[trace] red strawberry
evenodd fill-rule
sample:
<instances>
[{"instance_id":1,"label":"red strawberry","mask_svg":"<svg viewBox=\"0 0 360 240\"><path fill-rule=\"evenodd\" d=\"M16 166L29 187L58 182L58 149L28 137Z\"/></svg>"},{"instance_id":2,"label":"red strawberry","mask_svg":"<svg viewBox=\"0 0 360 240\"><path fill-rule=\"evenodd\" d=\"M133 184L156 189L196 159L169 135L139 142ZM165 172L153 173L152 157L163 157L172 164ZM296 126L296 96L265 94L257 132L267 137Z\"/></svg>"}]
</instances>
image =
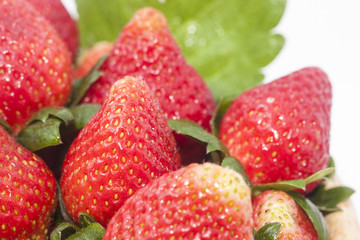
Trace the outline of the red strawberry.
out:
<instances>
[{"instance_id":1,"label":"red strawberry","mask_svg":"<svg viewBox=\"0 0 360 240\"><path fill-rule=\"evenodd\" d=\"M78 34L77 24L75 20L71 17L67 10L62 3L61 0L25 0L32 4L40 14L48 20L57 31L67 46L73 57L76 55L78 48L79 43Z\"/></svg>"},{"instance_id":2,"label":"red strawberry","mask_svg":"<svg viewBox=\"0 0 360 240\"><path fill-rule=\"evenodd\" d=\"M305 68L267 84L261 85L245 92L236 98L226 113L221 124L220 137L229 149L230 153L244 165L246 172L253 184L258 184L285 180L305 178L327 166L329 159L329 141L331 100L332 96L330 83L325 73L318 68ZM314 188L316 183L307 186L308 192Z\"/></svg>"},{"instance_id":3,"label":"red strawberry","mask_svg":"<svg viewBox=\"0 0 360 240\"><path fill-rule=\"evenodd\" d=\"M254 229L257 231L266 224L277 222L281 224L278 240L283 240L287 239L296 240L301 240L305 239L310 240L316 240L318 239L316 231L307 215L304 212L289 195L281 191L268 190L257 196L253 200L253 209Z\"/></svg>"},{"instance_id":4,"label":"red strawberry","mask_svg":"<svg viewBox=\"0 0 360 240\"><path fill-rule=\"evenodd\" d=\"M80 211L87 212L96 218L104 227L118 208L123 204L125 200L140 188L153 179L169 171L175 170L180 167L180 159L177 152L174 138L161 110L158 102L149 88L144 81L130 77L126 77L116 82L111 89L107 99L101 108L97 113L81 131L70 147L65 159L61 179L61 187L65 205L72 218L76 220Z\"/></svg>"},{"instance_id":5,"label":"red strawberry","mask_svg":"<svg viewBox=\"0 0 360 240\"><path fill-rule=\"evenodd\" d=\"M143 8L136 13L119 36L109 57L102 67L104 74L89 90L83 100L83 102L90 103L102 103L106 96L111 85L118 79L126 75L141 76L155 93L168 119L188 119L196 122L207 130L210 130L210 120L216 106L211 93L203 80L193 67L188 64L182 55L180 49L171 34L164 16L159 12L151 8Z\"/></svg>"},{"instance_id":6,"label":"red strawberry","mask_svg":"<svg viewBox=\"0 0 360 240\"><path fill-rule=\"evenodd\" d=\"M81 55L80 56L77 62L77 66L73 74L73 78L75 79L84 77L98 61L100 58L106 54L110 53L113 48L113 43L104 41L95 44Z\"/></svg>"},{"instance_id":7,"label":"red strawberry","mask_svg":"<svg viewBox=\"0 0 360 240\"><path fill-rule=\"evenodd\" d=\"M63 105L66 101L71 89L71 81L69 78L71 71L71 59L66 47L55 31L49 24L30 4L25 1L19 0L0 1L0 109L0 117L7 121L16 135L35 111L46 106L50 106Z\"/></svg>"},{"instance_id":8,"label":"red strawberry","mask_svg":"<svg viewBox=\"0 0 360 240\"><path fill-rule=\"evenodd\" d=\"M195 163L176 171L165 174L147 185L146 188L141 189L128 199L111 220L104 235L103 240L114 239L188 239L244 239L249 240L253 239L253 228L251 198L250 189L239 174L232 170L211 163L199 164Z\"/></svg>"},{"instance_id":9,"label":"red strawberry","mask_svg":"<svg viewBox=\"0 0 360 240\"><path fill-rule=\"evenodd\" d=\"M47 239L48 232L57 201L56 200L56 189L55 178L44 162L38 157L20 145L0 126L0 221L0 239Z\"/></svg>"}]
</instances>

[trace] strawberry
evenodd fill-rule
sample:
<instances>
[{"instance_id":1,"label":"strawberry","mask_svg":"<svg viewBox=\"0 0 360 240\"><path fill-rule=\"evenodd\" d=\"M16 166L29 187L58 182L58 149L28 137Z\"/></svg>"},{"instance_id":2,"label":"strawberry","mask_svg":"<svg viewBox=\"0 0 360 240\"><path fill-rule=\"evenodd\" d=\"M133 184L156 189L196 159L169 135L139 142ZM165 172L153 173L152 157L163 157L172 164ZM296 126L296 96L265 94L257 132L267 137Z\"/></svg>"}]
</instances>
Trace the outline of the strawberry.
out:
<instances>
[{"instance_id":1,"label":"strawberry","mask_svg":"<svg viewBox=\"0 0 360 240\"><path fill-rule=\"evenodd\" d=\"M126 77L114 83L106 100L101 108L82 130L72 144L65 158L61 180L61 187L65 205L71 217L77 221L79 211L86 212L93 216L101 224L105 226L118 208L123 204L125 200L140 188L153 179L169 171L175 170L180 167L180 159L177 152L174 138L157 101L149 88L144 81L131 77Z\"/></svg>"},{"instance_id":2,"label":"strawberry","mask_svg":"<svg viewBox=\"0 0 360 240\"><path fill-rule=\"evenodd\" d=\"M168 119L188 119L196 122L210 132L210 120L216 106L212 94L203 80L193 67L188 64L182 54L167 25L167 22L164 16L156 10L151 8L143 8L136 12L132 19L125 27L114 44L114 48L109 57L101 68L104 73L90 89L84 97L83 102L88 103L102 103L106 96L111 85L118 79L127 75L143 77L155 94ZM186 141L177 136L179 143Z\"/></svg>"},{"instance_id":3,"label":"strawberry","mask_svg":"<svg viewBox=\"0 0 360 240\"><path fill-rule=\"evenodd\" d=\"M40 14L47 19L56 30L67 46L73 57L75 57L77 52L79 43L78 34L78 30L76 21L71 17L67 10L62 3L61 0L25 0L33 5Z\"/></svg>"},{"instance_id":4,"label":"strawberry","mask_svg":"<svg viewBox=\"0 0 360 240\"><path fill-rule=\"evenodd\" d=\"M84 77L98 61L100 58L106 54L110 53L113 48L113 43L104 41L95 44L84 52L84 53L80 55L79 60L78 58L76 69L74 70L73 77L75 79Z\"/></svg>"},{"instance_id":5,"label":"strawberry","mask_svg":"<svg viewBox=\"0 0 360 240\"><path fill-rule=\"evenodd\" d=\"M301 240L305 239L310 240L316 240L318 239L316 231L307 215L304 212L289 195L281 191L268 190L253 198L253 212L254 228L256 232L258 230L266 224L277 222L281 224L278 240L283 240L287 239L296 240Z\"/></svg>"},{"instance_id":6,"label":"strawberry","mask_svg":"<svg viewBox=\"0 0 360 240\"><path fill-rule=\"evenodd\" d=\"M230 153L244 165L246 172L253 184L269 183L283 180L302 179L326 167L329 160L329 141L331 100L332 96L331 85L326 74L318 68L310 67L295 72L269 83L258 86L243 93L235 99L225 114L221 124L220 133L220 138L228 148ZM310 191L316 186L316 182L307 186L306 192Z\"/></svg>"},{"instance_id":7,"label":"strawberry","mask_svg":"<svg viewBox=\"0 0 360 240\"><path fill-rule=\"evenodd\" d=\"M177 239L253 239L253 227L251 197L250 189L240 175L231 169L208 163L200 164L194 163L175 171L168 173L149 183L145 188L141 189L128 199L111 220L107 228L103 239Z\"/></svg>"},{"instance_id":8,"label":"strawberry","mask_svg":"<svg viewBox=\"0 0 360 240\"><path fill-rule=\"evenodd\" d=\"M1 191L0 198L0 239L47 239L49 228L56 205L56 185L54 176L43 161L37 156L21 146L0 126L0 187Z\"/></svg>"},{"instance_id":9,"label":"strawberry","mask_svg":"<svg viewBox=\"0 0 360 240\"><path fill-rule=\"evenodd\" d=\"M8 122L15 134L19 132L33 113L46 106L51 106L64 105L71 90L71 81L69 77L71 72L71 59L68 51L65 45L56 32L42 16L27 2L20 0L0 1L0 78L0 117Z\"/></svg>"}]
</instances>

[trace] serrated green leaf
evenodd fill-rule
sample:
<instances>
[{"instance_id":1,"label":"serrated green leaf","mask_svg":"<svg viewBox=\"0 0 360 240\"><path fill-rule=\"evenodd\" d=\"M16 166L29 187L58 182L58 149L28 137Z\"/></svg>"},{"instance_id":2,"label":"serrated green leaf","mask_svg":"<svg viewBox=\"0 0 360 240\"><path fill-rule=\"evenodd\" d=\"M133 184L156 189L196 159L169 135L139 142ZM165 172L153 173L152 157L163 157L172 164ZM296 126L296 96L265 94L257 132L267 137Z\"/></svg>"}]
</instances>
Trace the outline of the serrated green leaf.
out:
<instances>
[{"instance_id":1,"label":"serrated green leaf","mask_svg":"<svg viewBox=\"0 0 360 240\"><path fill-rule=\"evenodd\" d=\"M207 144L206 153L209 153L215 151L219 151L223 152L226 156L229 156L229 153L225 145L217 138L213 135L204 130L203 128L194 122L189 120L185 120L181 119L183 120L168 120L168 125L169 123L170 128L177 132L177 133L182 134L199 141L204 143Z\"/></svg>"},{"instance_id":2,"label":"serrated green leaf","mask_svg":"<svg viewBox=\"0 0 360 240\"><path fill-rule=\"evenodd\" d=\"M304 180L306 184L308 184L319 180L323 180L326 176L334 172L335 169L331 167L330 168L326 168L319 171L313 174L305 179Z\"/></svg>"},{"instance_id":3,"label":"serrated green leaf","mask_svg":"<svg viewBox=\"0 0 360 240\"><path fill-rule=\"evenodd\" d=\"M234 99L227 99L225 100L220 100L215 112L213 116L212 117L210 124L211 126L212 134L217 137L219 136L221 122L224 115L231 104L233 100Z\"/></svg>"},{"instance_id":4,"label":"serrated green leaf","mask_svg":"<svg viewBox=\"0 0 360 240\"><path fill-rule=\"evenodd\" d=\"M318 187L308 196L311 201L322 211L327 212L332 212L342 210L336 206L338 204L349 198L355 191L349 187L341 186L328 189L325 189L325 185L323 184Z\"/></svg>"},{"instance_id":5,"label":"serrated green leaf","mask_svg":"<svg viewBox=\"0 0 360 240\"><path fill-rule=\"evenodd\" d=\"M107 54L103 56L102 56L98 61L91 69L87 75L82 78L75 81L73 85L73 89L72 90L70 103L68 104L71 108L78 104L92 84L100 77L102 73L98 70L104 62L108 56L108 54Z\"/></svg>"},{"instance_id":6,"label":"serrated green leaf","mask_svg":"<svg viewBox=\"0 0 360 240\"><path fill-rule=\"evenodd\" d=\"M71 108L72 113L74 114L75 120L73 124L75 129L78 130L82 129L88 122L99 110L101 106L102 105L94 104L83 104L79 105L75 105L77 106Z\"/></svg>"},{"instance_id":7,"label":"serrated green leaf","mask_svg":"<svg viewBox=\"0 0 360 240\"><path fill-rule=\"evenodd\" d=\"M5 120L0 118L0 126L1 126L11 135L12 135L12 131L10 126Z\"/></svg>"},{"instance_id":8,"label":"serrated green leaf","mask_svg":"<svg viewBox=\"0 0 360 240\"><path fill-rule=\"evenodd\" d=\"M50 236L50 240L64 240L68 239L71 235L75 234L80 228L73 224L66 222L64 222L59 225L52 231Z\"/></svg>"},{"instance_id":9,"label":"serrated green leaf","mask_svg":"<svg viewBox=\"0 0 360 240\"><path fill-rule=\"evenodd\" d=\"M277 240L279 236L279 233L281 225L281 224L276 222L274 223L270 223L265 225L256 232L254 236L254 240Z\"/></svg>"},{"instance_id":10,"label":"serrated green leaf","mask_svg":"<svg viewBox=\"0 0 360 240\"><path fill-rule=\"evenodd\" d=\"M310 200L305 198L301 195L297 193L293 192L288 192L288 193L294 200L305 212L308 216L317 232L319 240L329 240L330 238L327 224L322 214L318 209Z\"/></svg>"},{"instance_id":11,"label":"serrated green leaf","mask_svg":"<svg viewBox=\"0 0 360 240\"><path fill-rule=\"evenodd\" d=\"M63 121L65 125L69 125L73 120L74 122L74 116L70 110L69 108L57 106L52 106L54 107L46 107L41 109L33 115L26 125L28 125L36 121L46 122L48 119L53 118L57 118Z\"/></svg>"},{"instance_id":12,"label":"serrated green leaf","mask_svg":"<svg viewBox=\"0 0 360 240\"><path fill-rule=\"evenodd\" d=\"M278 182L262 184L257 185L253 185L254 196L255 195L257 195L262 192L269 189L284 191L292 191L296 189L300 189L305 190L306 186L306 184L304 180L302 179L298 179L296 180L280 181Z\"/></svg>"},{"instance_id":13,"label":"serrated green leaf","mask_svg":"<svg viewBox=\"0 0 360 240\"><path fill-rule=\"evenodd\" d=\"M67 238L67 240L101 240L105 232L105 229L101 225L97 223L94 223L88 226L89 227L82 228L76 233Z\"/></svg>"},{"instance_id":14,"label":"serrated green leaf","mask_svg":"<svg viewBox=\"0 0 360 240\"><path fill-rule=\"evenodd\" d=\"M134 0L130 1L114 0L107 0L105 5L102 0L76 0L79 17L79 24L82 46L87 47L101 40L114 41L119 34L124 25L128 22L135 11L142 7L148 6L156 8L163 12L168 21L170 29L181 48L184 55L190 64L194 66L205 79L217 100L221 97L235 97L242 91L250 88L261 82L263 77L260 69L270 63L276 56L284 44L284 39L281 35L273 33L272 29L277 25L281 18L285 8L286 0L214 0L189 2L181 0L162 1L156 0Z\"/></svg>"},{"instance_id":15,"label":"serrated green leaf","mask_svg":"<svg viewBox=\"0 0 360 240\"><path fill-rule=\"evenodd\" d=\"M49 146L53 146L61 144L62 142L60 135L59 128L62 121L58 119L51 118L44 122L38 121L33 123L22 129L22 130L17 137L17 141L26 148L33 152Z\"/></svg>"},{"instance_id":16,"label":"serrated green leaf","mask_svg":"<svg viewBox=\"0 0 360 240\"><path fill-rule=\"evenodd\" d=\"M222 161L221 166L224 167L228 167L239 173L243 178L248 186L251 187L252 185L250 180L246 174L245 170L243 166L238 160L233 157L225 157Z\"/></svg>"}]
</instances>

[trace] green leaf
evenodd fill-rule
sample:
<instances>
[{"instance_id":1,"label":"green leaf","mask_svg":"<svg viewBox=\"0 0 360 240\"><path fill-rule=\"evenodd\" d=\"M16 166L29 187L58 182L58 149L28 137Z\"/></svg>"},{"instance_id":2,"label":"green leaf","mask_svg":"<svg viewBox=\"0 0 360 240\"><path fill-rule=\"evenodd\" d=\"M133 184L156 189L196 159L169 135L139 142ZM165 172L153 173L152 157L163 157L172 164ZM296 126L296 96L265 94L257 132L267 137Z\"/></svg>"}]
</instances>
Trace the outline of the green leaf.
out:
<instances>
[{"instance_id":1,"label":"green leaf","mask_svg":"<svg viewBox=\"0 0 360 240\"><path fill-rule=\"evenodd\" d=\"M79 105L75 105L77 106L71 108L72 113L74 114L75 120L73 124L75 129L78 130L82 129L88 122L99 110L101 106L102 105L94 104L83 104Z\"/></svg>"},{"instance_id":2,"label":"green leaf","mask_svg":"<svg viewBox=\"0 0 360 240\"><path fill-rule=\"evenodd\" d=\"M251 187L252 185L250 180L246 174L245 170L242 164L236 159L232 157L225 157L222 161L221 166L224 167L228 167L234 170L240 174L243 178L248 186Z\"/></svg>"},{"instance_id":3,"label":"green leaf","mask_svg":"<svg viewBox=\"0 0 360 240\"><path fill-rule=\"evenodd\" d=\"M305 198L301 195L297 193L293 192L288 192L288 193L295 201L305 212L308 216L317 232L319 240L329 240L330 238L327 224L322 214L319 210L310 200Z\"/></svg>"},{"instance_id":4,"label":"green leaf","mask_svg":"<svg viewBox=\"0 0 360 240\"><path fill-rule=\"evenodd\" d=\"M212 134L218 137L219 135L221 122L224 115L231 104L233 100L234 99L229 99L225 100L220 100L219 104L218 104L215 112L212 118L210 123L211 125Z\"/></svg>"},{"instance_id":5,"label":"green leaf","mask_svg":"<svg viewBox=\"0 0 360 240\"><path fill-rule=\"evenodd\" d=\"M199 141L204 143L207 144L206 153L209 153L213 151L219 151L223 152L226 156L229 156L229 153L225 145L217 138L213 135L204 130L203 128L194 122L189 120L185 120L181 119L183 120L168 120L168 123L171 129L175 130L177 133L185 135Z\"/></svg>"},{"instance_id":6,"label":"green leaf","mask_svg":"<svg viewBox=\"0 0 360 240\"><path fill-rule=\"evenodd\" d=\"M162 1L156 0L134 0L130 1L112 0L107 0L105 5L102 0L76 0L79 17L79 25L81 36L81 44L85 48L100 40L114 41L123 27L137 10L142 7L148 6L156 8L163 12L167 19L170 29L188 62L196 68L200 74L205 79L217 100L221 97L235 97L241 92L254 86L261 82L263 77L260 69L270 63L280 51L284 44L284 39L281 35L273 33L273 29L279 22L285 9L286 0L218 0L196 1L189 2L181 0Z\"/></svg>"},{"instance_id":7,"label":"green leaf","mask_svg":"<svg viewBox=\"0 0 360 240\"><path fill-rule=\"evenodd\" d=\"M279 233L281 225L281 224L276 222L274 223L270 223L265 225L256 232L254 236L254 240L277 240L279 236Z\"/></svg>"},{"instance_id":8,"label":"green leaf","mask_svg":"<svg viewBox=\"0 0 360 240\"><path fill-rule=\"evenodd\" d=\"M61 120L67 125L74 121L74 116L72 113L68 108L64 107L45 107L40 110L34 114L30 120L28 121L27 125L29 125L34 122L39 121L45 123L48 119L53 118L57 118Z\"/></svg>"},{"instance_id":9,"label":"green leaf","mask_svg":"<svg viewBox=\"0 0 360 240\"><path fill-rule=\"evenodd\" d=\"M108 54L102 56L98 61L92 68L87 75L82 78L75 81L73 86L73 90L72 90L70 103L68 104L71 108L72 107L78 104L92 84L100 77L102 73L98 70L104 62L108 56Z\"/></svg>"},{"instance_id":10,"label":"green leaf","mask_svg":"<svg viewBox=\"0 0 360 240\"><path fill-rule=\"evenodd\" d=\"M342 210L336 206L338 204L349 198L355 191L349 187L341 186L328 189L325 189L325 185L323 184L322 184L313 191L308 197L320 210L325 212L327 213Z\"/></svg>"},{"instance_id":11,"label":"green leaf","mask_svg":"<svg viewBox=\"0 0 360 240\"><path fill-rule=\"evenodd\" d=\"M0 118L0 126L1 126L11 135L12 135L12 131L10 125L6 122L8 121L4 121L6 120Z\"/></svg>"},{"instance_id":12,"label":"green leaf","mask_svg":"<svg viewBox=\"0 0 360 240\"><path fill-rule=\"evenodd\" d=\"M17 137L17 141L26 148L33 152L49 146L53 146L61 144L62 142L60 135L60 131L59 128L62 121L58 119L54 118L50 118L45 122L38 121L31 124L27 126L19 133Z\"/></svg>"},{"instance_id":13,"label":"green leaf","mask_svg":"<svg viewBox=\"0 0 360 240\"><path fill-rule=\"evenodd\" d=\"M64 222L59 225L52 231L50 236L50 240L64 240L68 239L71 235L75 234L80 228L73 224L66 222Z\"/></svg>"},{"instance_id":14,"label":"green leaf","mask_svg":"<svg viewBox=\"0 0 360 240\"><path fill-rule=\"evenodd\" d=\"M105 231L104 227L103 227L98 223L94 223L88 226L89 227L82 228L76 233L67 238L67 240L102 240L103 234L104 236Z\"/></svg>"}]
</instances>

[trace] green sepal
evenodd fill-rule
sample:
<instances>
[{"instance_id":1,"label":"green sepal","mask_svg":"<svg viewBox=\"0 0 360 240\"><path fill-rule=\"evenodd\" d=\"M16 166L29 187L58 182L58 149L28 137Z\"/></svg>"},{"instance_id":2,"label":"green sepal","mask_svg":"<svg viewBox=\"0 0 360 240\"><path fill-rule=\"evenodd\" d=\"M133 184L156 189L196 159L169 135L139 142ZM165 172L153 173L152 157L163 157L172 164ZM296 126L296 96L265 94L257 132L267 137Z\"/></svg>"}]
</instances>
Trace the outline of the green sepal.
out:
<instances>
[{"instance_id":1,"label":"green sepal","mask_svg":"<svg viewBox=\"0 0 360 240\"><path fill-rule=\"evenodd\" d=\"M279 232L280 230L281 224L277 222L273 223L270 223L265 225L258 230L254 235L254 240L277 240L279 236Z\"/></svg>"},{"instance_id":2,"label":"green sepal","mask_svg":"<svg viewBox=\"0 0 360 240\"><path fill-rule=\"evenodd\" d=\"M102 74L99 70L102 65L109 55L107 54L103 56L102 56L98 61L91 69L88 73L87 75L80 79L75 80L74 82L70 100L68 106L73 107L79 103L86 93L87 91L90 87Z\"/></svg>"},{"instance_id":3,"label":"green sepal","mask_svg":"<svg viewBox=\"0 0 360 240\"><path fill-rule=\"evenodd\" d=\"M296 189L300 189L305 190L306 186L305 181L302 179L298 179L296 180L280 181L278 182L262 184L257 185L253 185L253 193L255 196L260 194L260 193L270 189L274 190L285 191L292 191Z\"/></svg>"},{"instance_id":4,"label":"green sepal","mask_svg":"<svg viewBox=\"0 0 360 240\"><path fill-rule=\"evenodd\" d=\"M33 152L41 149L46 147L58 145L62 143L59 129L62 121L58 119L51 118L44 122L38 121L31 124L22 129L22 130L17 137L17 141L26 148Z\"/></svg>"},{"instance_id":5,"label":"green sepal","mask_svg":"<svg viewBox=\"0 0 360 240\"><path fill-rule=\"evenodd\" d=\"M47 107L40 110L30 119L26 125L17 136L17 141L30 151L34 152L50 146L55 146L63 143L62 139L62 135L80 130L87 124L90 118L94 116L96 112L100 109L100 105L94 104L80 104L82 105L77 105L71 108L61 107Z\"/></svg>"},{"instance_id":6,"label":"green sepal","mask_svg":"<svg viewBox=\"0 0 360 240\"><path fill-rule=\"evenodd\" d=\"M33 115L29 121L27 122L27 126L28 126L35 122L40 121L44 123L48 120L52 118L56 118L60 120L66 125L68 125L74 121L74 116L70 110L69 108L57 106L52 106L54 107L46 107L41 109Z\"/></svg>"},{"instance_id":7,"label":"green sepal","mask_svg":"<svg viewBox=\"0 0 360 240\"><path fill-rule=\"evenodd\" d=\"M281 181L272 183L268 183L264 184L254 185L253 188L254 195L257 195L266 190L270 189L284 191L292 191L298 189L304 190L306 189L306 185L312 182L322 180L329 174L335 170L332 167L330 168L323 169L313 174L305 179L297 179L285 181Z\"/></svg>"},{"instance_id":8,"label":"green sepal","mask_svg":"<svg viewBox=\"0 0 360 240\"><path fill-rule=\"evenodd\" d=\"M81 228L79 231L67 238L67 240L102 240L103 236L105 233L105 228L103 227L98 223L92 223L92 224L84 228Z\"/></svg>"},{"instance_id":9,"label":"green sepal","mask_svg":"<svg viewBox=\"0 0 360 240\"><path fill-rule=\"evenodd\" d=\"M6 120L0 118L0 126L1 126L11 135L13 134L10 126L7 122L8 121L4 121Z\"/></svg>"},{"instance_id":10,"label":"green sepal","mask_svg":"<svg viewBox=\"0 0 360 240\"><path fill-rule=\"evenodd\" d=\"M81 229L79 227L71 223L65 222L64 222L60 224L51 232L50 239L51 240L64 240L69 239L69 237Z\"/></svg>"},{"instance_id":11,"label":"green sepal","mask_svg":"<svg viewBox=\"0 0 360 240\"><path fill-rule=\"evenodd\" d=\"M308 199L307 199L303 196L295 192L288 192L288 193L294 200L304 211L307 215L311 221L318 235L319 240L328 240L331 238L330 237L327 224L324 218L324 217L317 207Z\"/></svg>"},{"instance_id":12,"label":"green sepal","mask_svg":"<svg viewBox=\"0 0 360 240\"><path fill-rule=\"evenodd\" d=\"M75 120L72 112L68 108L64 107L54 107L46 107L42 109L35 113L32 117L27 123L25 127L21 130L17 137L17 141L26 148L33 152L42 149L46 147L58 145L62 143L62 140L60 134L60 124L68 125L72 124Z\"/></svg>"},{"instance_id":13,"label":"green sepal","mask_svg":"<svg viewBox=\"0 0 360 240\"><path fill-rule=\"evenodd\" d=\"M355 191L349 187L341 186L328 189L325 189L325 186L326 185L322 184L316 188L311 194L307 196L318 208L319 210L325 212L323 213L327 213L342 210L336 205L338 204L349 198Z\"/></svg>"},{"instance_id":14,"label":"green sepal","mask_svg":"<svg viewBox=\"0 0 360 240\"><path fill-rule=\"evenodd\" d=\"M210 122L212 134L217 137L219 137L220 127L222 119L233 100L234 99L229 99L225 100L220 100L218 104L214 114Z\"/></svg>"},{"instance_id":15,"label":"green sepal","mask_svg":"<svg viewBox=\"0 0 360 240\"><path fill-rule=\"evenodd\" d=\"M240 174L243 178L248 186L251 187L252 185L250 180L247 175L243 166L238 160L233 157L225 157L222 161L221 166L224 167L228 167L234 170Z\"/></svg>"},{"instance_id":16,"label":"green sepal","mask_svg":"<svg viewBox=\"0 0 360 240\"><path fill-rule=\"evenodd\" d=\"M72 113L74 114L75 120L73 125L76 130L79 130L83 128L88 122L99 110L101 106L102 105L94 104L79 104L81 105L77 105L71 108Z\"/></svg>"},{"instance_id":17,"label":"green sepal","mask_svg":"<svg viewBox=\"0 0 360 240\"><path fill-rule=\"evenodd\" d=\"M323 169L315 173L308 177L304 180L306 184L307 184L320 180L322 180L327 176L331 174L335 171L335 168L331 167L330 167Z\"/></svg>"},{"instance_id":18,"label":"green sepal","mask_svg":"<svg viewBox=\"0 0 360 240\"><path fill-rule=\"evenodd\" d=\"M224 152L225 156L229 156L229 153L227 148L226 147L218 138L204 130L203 128L193 121L181 119L182 120L168 120L168 125L169 123L170 128L177 132L177 133L182 134L199 141L203 143L207 144L206 150L206 154L214 151L219 151Z\"/></svg>"},{"instance_id":19,"label":"green sepal","mask_svg":"<svg viewBox=\"0 0 360 240\"><path fill-rule=\"evenodd\" d=\"M92 224L97 222L95 218L89 214L88 214L84 212L79 212L79 218L78 222L80 226L80 227L84 228L90 226Z\"/></svg>"},{"instance_id":20,"label":"green sepal","mask_svg":"<svg viewBox=\"0 0 360 240\"><path fill-rule=\"evenodd\" d=\"M331 156L329 160L328 168L334 168L335 169L335 162L333 158ZM326 178L330 178L335 174L335 170L334 171L326 176Z\"/></svg>"}]
</instances>

